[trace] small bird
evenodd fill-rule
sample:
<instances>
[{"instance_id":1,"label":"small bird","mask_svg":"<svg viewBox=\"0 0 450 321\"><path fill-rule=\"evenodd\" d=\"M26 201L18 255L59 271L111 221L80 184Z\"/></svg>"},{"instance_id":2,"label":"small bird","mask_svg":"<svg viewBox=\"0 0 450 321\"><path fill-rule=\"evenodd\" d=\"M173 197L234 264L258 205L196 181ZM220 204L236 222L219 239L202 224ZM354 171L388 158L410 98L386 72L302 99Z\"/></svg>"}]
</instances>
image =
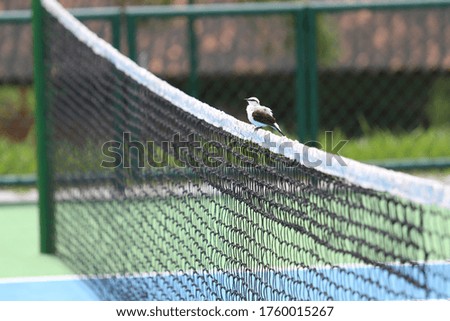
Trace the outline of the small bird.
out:
<instances>
[{"instance_id":1,"label":"small bird","mask_svg":"<svg viewBox=\"0 0 450 321\"><path fill-rule=\"evenodd\" d=\"M276 120L273 116L272 110L270 108L260 105L259 99L255 97L252 97L244 99L248 102L248 104L246 109L248 118L251 123L256 126L255 130L268 126L275 129L279 132L284 136L285 136L276 122Z\"/></svg>"}]
</instances>

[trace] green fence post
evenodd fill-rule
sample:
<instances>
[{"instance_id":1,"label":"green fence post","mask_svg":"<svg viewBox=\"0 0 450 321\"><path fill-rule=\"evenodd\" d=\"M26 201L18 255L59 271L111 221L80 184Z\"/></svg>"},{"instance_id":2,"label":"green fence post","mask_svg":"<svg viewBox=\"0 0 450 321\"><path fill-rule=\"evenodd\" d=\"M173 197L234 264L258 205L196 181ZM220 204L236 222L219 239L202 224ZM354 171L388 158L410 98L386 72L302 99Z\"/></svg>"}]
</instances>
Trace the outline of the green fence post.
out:
<instances>
[{"instance_id":1,"label":"green fence post","mask_svg":"<svg viewBox=\"0 0 450 321\"><path fill-rule=\"evenodd\" d=\"M319 109L318 84L317 50L317 45L316 14L314 10L308 7L306 10L306 50L307 78L308 96L308 111L309 115L308 118L309 128L308 139L314 142L317 142L318 138L319 124L319 114L318 107ZM311 144L313 145L317 145L316 143Z\"/></svg>"},{"instance_id":2,"label":"green fence post","mask_svg":"<svg viewBox=\"0 0 450 321\"><path fill-rule=\"evenodd\" d=\"M306 74L307 70L305 49L306 47L306 38L304 25L305 19L304 8L295 13L294 17L295 21L296 55L295 89L295 106L297 117L297 133L298 139L302 142L306 142L309 130L308 129L308 124L307 99Z\"/></svg>"},{"instance_id":3,"label":"green fence post","mask_svg":"<svg viewBox=\"0 0 450 321\"><path fill-rule=\"evenodd\" d=\"M190 16L188 18L188 30L189 52L189 63L190 67L189 74L189 92L191 96L198 98L198 68L197 45L197 40L195 32L195 21L194 17ZM189 4L193 4L195 0L189 0Z\"/></svg>"},{"instance_id":4,"label":"green fence post","mask_svg":"<svg viewBox=\"0 0 450 321\"><path fill-rule=\"evenodd\" d=\"M136 19L135 17L131 15L127 15L126 20L127 36L128 50L128 54L129 58L136 62L137 62L137 49L136 28Z\"/></svg>"},{"instance_id":5,"label":"green fence post","mask_svg":"<svg viewBox=\"0 0 450 321\"><path fill-rule=\"evenodd\" d=\"M119 13L118 15L111 18L110 23L111 21L112 35L112 44L116 49L120 51L121 43L121 17Z\"/></svg>"},{"instance_id":6,"label":"green fence post","mask_svg":"<svg viewBox=\"0 0 450 321\"><path fill-rule=\"evenodd\" d=\"M50 171L47 150L47 122L46 124L47 105L45 91L45 76L44 53L44 31L43 20L44 10L41 5L40 0L33 0L32 4L33 12L33 17L32 21L33 31L34 77L34 81L36 100L36 124L37 146L38 170L39 211L40 233L40 249L42 253L55 253L54 234L54 217L50 181Z\"/></svg>"}]
</instances>

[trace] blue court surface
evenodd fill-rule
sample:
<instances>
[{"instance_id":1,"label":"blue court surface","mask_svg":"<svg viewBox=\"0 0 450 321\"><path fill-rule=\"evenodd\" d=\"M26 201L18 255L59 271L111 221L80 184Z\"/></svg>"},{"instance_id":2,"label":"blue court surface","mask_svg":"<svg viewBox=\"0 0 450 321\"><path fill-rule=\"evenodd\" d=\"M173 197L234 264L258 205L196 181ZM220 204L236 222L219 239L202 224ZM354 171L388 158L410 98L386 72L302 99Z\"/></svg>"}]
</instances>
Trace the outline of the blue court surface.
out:
<instances>
[{"instance_id":1,"label":"blue court surface","mask_svg":"<svg viewBox=\"0 0 450 321\"><path fill-rule=\"evenodd\" d=\"M365 300L369 299L384 300L398 300L405 292L412 300L441 299L450 299L450 263L446 262L426 264L428 265L414 266L391 265L397 271L415 275L420 279L420 274L423 273L423 280L431 291L427 291L411 284L401 277L392 275L371 267L347 267L340 269L319 268L314 271L310 270L287 270L282 273L270 272L257 273L256 277L271 281L271 289L275 288L282 289L296 297L305 300L324 300L324 288L329 295L347 300ZM74 276L44 277L0 279L0 300L32 300L53 301L66 300L75 301L98 300L97 296L93 293L86 283ZM128 287L135 282L142 288L143 283L147 283L147 288L150 293L150 297L155 300L176 300L182 297L189 297L186 291L190 286L200 287L205 282L205 278L197 278L195 274L185 275L170 274L162 275L156 276L126 277ZM247 287L252 285L252 277L249 273L246 278L246 285L237 283L228 275L213 273L214 279L220 280L224 284L233 284L243 290ZM123 286L125 279L120 277L113 279L97 279L96 282L108 282L108 286L112 286L119 290ZM169 292L158 294L157 289L163 289L169 284L179 291L176 298ZM264 300L283 300L283 297L276 296L272 290L266 289ZM304 281L308 286L297 285L293 287L293 280ZM367 280L377 274L378 283L372 283ZM214 289L215 281L210 277L210 287ZM207 300L214 300L218 298L207 294ZM205 300L201 293L195 300ZM361 293L369 293L367 297L361 296ZM221 297L232 301L233 297ZM326 277L317 277L318 272Z\"/></svg>"},{"instance_id":2,"label":"blue court surface","mask_svg":"<svg viewBox=\"0 0 450 321\"><path fill-rule=\"evenodd\" d=\"M34 278L10 279L0 279L0 301L93 301L98 300L97 296L92 292L85 282L71 277L32 277Z\"/></svg>"},{"instance_id":3,"label":"blue court surface","mask_svg":"<svg viewBox=\"0 0 450 321\"><path fill-rule=\"evenodd\" d=\"M338 268L328 268L275 270L252 273L244 271L233 271L233 275L238 274L245 283L231 275L212 271L207 277L202 272L185 274L171 273L161 273L111 279L96 279L97 284L106 282L109 289L120 292L132 290L134 281L148 292L143 294L143 299L164 300L178 300L182 298L191 298L193 293L196 300L215 300L219 298L214 295L220 295L222 299L235 299L230 291L223 293L223 287L219 287L217 281L229 287L247 291L252 288L257 288L263 295L265 300L286 300L271 289L281 289L296 298L307 300L323 300L326 296L337 297L343 300L366 300L372 298L379 300L397 300L406 297L417 300L430 299L450 299L450 261L444 260L425 264L409 265L393 264L389 266L391 274L386 270L363 265L345 266ZM39 254L38 245L38 213L36 204L0 206L0 300L36 300L49 301L68 300L72 301L99 300L85 281L81 280L55 256ZM209 287L213 292L205 290L206 294L197 292L187 293L192 288L204 288L206 279ZM420 284L414 285L403 277L405 275L411 275ZM172 291L161 293L161 289L167 289L168 284L177 291L178 297ZM269 284L270 288L260 288L262 284ZM424 290L423 284L427 285L429 291Z\"/></svg>"}]
</instances>

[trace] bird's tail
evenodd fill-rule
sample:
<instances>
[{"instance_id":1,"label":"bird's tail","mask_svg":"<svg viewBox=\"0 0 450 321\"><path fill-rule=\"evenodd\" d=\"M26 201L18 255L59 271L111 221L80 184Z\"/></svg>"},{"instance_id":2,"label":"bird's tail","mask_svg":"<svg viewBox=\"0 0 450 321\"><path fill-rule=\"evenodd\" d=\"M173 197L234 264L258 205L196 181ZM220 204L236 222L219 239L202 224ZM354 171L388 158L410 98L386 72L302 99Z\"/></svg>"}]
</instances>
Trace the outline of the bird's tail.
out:
<instances>
[{"instance_id":1,"label":"bird's tail","mask_svg":"<svg viewBox=\"0 0 450 321\"><path fill-rule=\"evenodd\" d=\"M276 123L274 123L273 127L280 133L284 136L286 136L281 130L278 124Z\"/></svg>"}]
</instances>

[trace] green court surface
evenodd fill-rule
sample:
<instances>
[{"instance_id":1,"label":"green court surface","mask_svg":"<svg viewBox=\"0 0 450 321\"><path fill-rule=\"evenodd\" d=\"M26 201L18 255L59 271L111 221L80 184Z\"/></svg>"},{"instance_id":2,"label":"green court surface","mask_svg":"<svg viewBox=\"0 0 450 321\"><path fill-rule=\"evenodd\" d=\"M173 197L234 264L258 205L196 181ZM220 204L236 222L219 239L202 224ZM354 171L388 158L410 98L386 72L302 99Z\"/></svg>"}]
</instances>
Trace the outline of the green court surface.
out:
<instances>
[{"instance_id":1,"label":"green court surface","mask_svg":"<svg viewBox=\"0 0 450 321\"><path fill-rule=\"evenodd\" d=\"M171 197L149 197L139 200L113 201L64 201L56 204L59 239L59 253L73 266L80 266L80 262L90 262L88 274L93 273L113 274L125 270L134 273L147 271L149 266L159 272L178 269L189 262L189 269L201 270L213 266L231 270L238 269L242 261L247 267L270 266L276 268L291 267L297 262L310 266L361 264L360 254L376 262L394 262L402 260L420 261L425 260L445 260L444 254L450 250L441 240L446 234L446 216L430 213L421 219L419 211L407 210L401 212L402 220L392 215L354 211L350 213L342 206L342 214L335 218L327 212L312 212L308 215L290 215L284 208L301 208L301 199L278 199L286 207L272 208L273 218L265 217L246 205L235 203L233 198L225 195L189 197L175 195ZM387 206L384 212L396 212L390 205L380 203L380 207ZM226 204L230 210L225 210L217 204ZM286 222L297 229L287 227L279 222ZM82 248L75 257L73 250ZM236 252L235 247L241 244L242 248ZM157 256L152 252L158 248ZM413 226L421 226L421 231ZM304 234L299 229L310 232ZM261 243L266 248L261 251ZM371 199L365 199L367 205Z\"/></svg>"},{"instance_id":2,"label":"green court surface","mask_svg":"<svg viewBox=\"0 0 450 321\"><path fill-rule=\"evenodd\" d=\"M63 264L56 256L40 254L39 249L39 236L38 213L38 208L36 204L20 204L18 205L0 205L0 278L20 277L62 275L73 274L70 269Z\"/></svg>"},{"instance_id":3,"label":"green court surface","mask_svg":"<svg viewBox=\"0 0 450 321\"><path fill-rule=\"evenodd\" d=\"M145 237L146 244L157 246L160 259L153 262L145 262L163 271L172 270L194 258L198 269L210 266L227 266L232 269L229 261L210 252L211 247L201 248L185 247L177 256L173 256L173 249L189 240L198 243L208 241L228 257L244 262L250 267L258 262L271 266L284 267L286 278L279 278L275 275L270 275L275 269L265 271L264 277L277 280L276 285L281 289L291 289L291 279L307 280L314 289L326 286L325 280L338 280L345 285L351 285L355 290L343 297L348 300L361 300L357 293L372 293L378 300L398 300L394 294L382 292L386 288L395 288L398 293L408 293L412 298L421 299L448 298L448 265L444 261L432 262L425 267L428 274L427 283L434 292L429 296L421 289L394 275L388 276L388 272L368 266L351 266L344 270L324 268L319 270L292 269L288 261L304 259L306 265L320 265L329 260L335 263L352 263L351 259L336 254L310 241L310 249L296 234L276 224L271 225L271 232L267 235L253 228L255 224L266 227L267 219L247 211L254 221L222 211L220 218L213 215L206 222L200 215L200 205L214 213L210 198L189 197L187 208L183 208L180 202L170 203L170 198L124 202L63 202L58 204L60 227L66 241L83 242L79 235L89 225L90 244L98 244L101 238L103 243L114 244L114 251L125 254L135 262L141 262L142 248L130 246ZM67 275L73 273L56 256L39 254L38 211L37 204L23 205L0 205L0 300L95 300L99 299L84 282ZM188 274L161 273L146 276L144 280L133 277L129 281L132 286L141 287L143 282L169 284L181 294L185 289L178 284L201 285L204 279ZM109 269L103 266L110 258L107 251L79 243L83 246L84 252L102 273L115 272L115 268L123 267L129 270L137 267L116 259L115 264ZM247 231L252 231L255 238L272 249L264 256L248 242ZM225 242L220 242L222 236L246 244L246 250L233 252ZM437 228L431 230L440 235L448 225L432 216L423 222ZM120 230L99 234L105 219L112 220L120 226ZM417 275L417 267L409 264L403 267L392 265L395 269L408 275ZM232 276L227 273L214 272L214 278L225 284L233 284ZM74 267L79 264L78 259L65 252L64 243L60 247L60 252ZM190 230L175 224L179 218L189 220L195 228ZM137 213L150 212L154 215L137 215L125 225L126 213ZM428 235L422 241L436 249L437 239ZM303 299L322 300L320 293L308 293ZM111 279L111 287L121 289L123 279ZM179 300L177 296L170 297L158 292L154 299ZM341 287L328 288L331 296L340 295ZM401 244L397 244L399 253L415 256L406 248L401 249ZM359 247L365 254L375 258L371 248ZM207 237L196 228L200 226L206 229L207 224L210 231ZM288 240L295 251L289 251L280 239ZM389 240L373 239L384 247L388 247ZM75 217L79 223L78 229L67 223ZM386 227L383 222L373 222L373 229ZM115 242L126 235L134 242ZM373 275L378 275L379 282L366 283ZM98 210L109 205L117 211L113 212ZM318 254L316 258L309 258L307 254L314 251ZM448 253L448 248L443 244L440 253ZM354 218L367 225L366 218ZM149 271L137 263L138 270ZM285 255L286 259L280 260L278 253ZM369 240L375 233L366 232ZM349 242L341 241L342 246L349 246ZM391 232L402 233L391 226ZM333 228L342 229L335 221ZM220 196L221 201L226 202L226 197ZM227 232L226 226L233 227ZM201 234L209 239L201 239ZM92 213L96 213L95 218L91 217ZM165 246L160 240L165 240ZM419 258L421 253L415 253Z\"/></svg>"},{"instance_id":4,"label":"green court surface","mask_svg":"<svg viewBox=\"0 0 450 321\"><path fill-rule=\"evenodd\" d=\"M165 233L171 234L167 241L175 247L183 242L189 233L185 230L180 230L176 223L180 215L187 220L192 221L194 227L210 225L208 235L213 239L208 242L220 239L222 232L233 239L239 236L227 231L217 230L216 223L234 226L243 242L250 242L245 231L252 231L255 238L266 244L270 244L272 249L282 249L281 239L288 240L292 246L296 246L297 251L289 252L292 260L299 260L301 254L307 265L322 265L324 259L335 264L344 264L355 263L353 258L337 254L317 244L310 248L298 240L295 231L287 230L281 226L273 225L271 233L259 233L254 224L261 226L268 224L267 219L253 213L253 223L244 217L222 213L219 222L211 217L207 219L198 214L200 204L214 212L214 208L207 199L189 198L190 209L169 207L181 204L157 203L157 210L151 206L156 204L149 201L137 201L127 204L115 204L120 214L108 213L108 218L116 217L118 222L124 219L123 213L127 213L126 209L138 213L148 211L153 213L151 221L139 215L121 231L137 237L136 231L146 234L151 244L158 244L158 240L163 238ZM40 254L39 246L38 208L36 204L21 204L19 205L0 205L0 278L58 275L74 274L57 256ZM371 241L367 248L359 246L355 251L363 251L374 259L379 259L374 251L374 244L379 244L382 249L388 249L394 253L421 260L423 255L420 251L410 252L413 250L402 242L396 243L378 231L388 230L400 239L405 238L403 229L394 225L388 226L386 221L354 216L353 220L370 228L364 229L365 237ZM61 220L67 224L76 215L78 222L90 222L89 229L92 236L91 245L102 241L97 239L102 225L98 223L106 218L98 214L96 221L90 216L93 210L101 212L103 203L99 202L83 204L69 202L58 205L62 208ZM427 232L423 239L408 232L409 237L415 241L425 243L431 251L431 260L447 259L436 255L436 253L447 253L438 238L445 234L446 223L441 216L430 216L423 222ZM233 253L226 244L219 243L215 246L232 256L237 256L251 265L258 261L275 266L287 264L278 257L279 251L271 251L262 258L257 255L260 251L251 246L243 253ZM73 225L63 224L63 232L69 240L77 242L76 237L87 230L72 230ZM348 240L339 239L335 244L337 248L353 249L356 245ZM326 232L304 221L303 223L308 230L315 229L323 238ZM189 236L200 244L206 241L197 232ZM111 244L121 247L113 241L117 235L102 235L103 241L108 241L110 236ZM322 260L308 256L310 250L322 253ZM205 257L202 249L189 249L199 257ZM345 230L338 222L333 222L333 228L340 230ZM223 266L228 264L217 257L215 264ZM123 242L129 251L135 250L130 242ZM91 256L100 261L105 258L97 253ZM167 262L172 262L174 256L167 252ZM143 232L138 226L147 226ZM70 252L66 255L70 262ZM166 226L163 232L160 226ZM212 263L206 260L205 265ZM66 250L62 247L62 254Z\"/></svg>"}]
</instances>

